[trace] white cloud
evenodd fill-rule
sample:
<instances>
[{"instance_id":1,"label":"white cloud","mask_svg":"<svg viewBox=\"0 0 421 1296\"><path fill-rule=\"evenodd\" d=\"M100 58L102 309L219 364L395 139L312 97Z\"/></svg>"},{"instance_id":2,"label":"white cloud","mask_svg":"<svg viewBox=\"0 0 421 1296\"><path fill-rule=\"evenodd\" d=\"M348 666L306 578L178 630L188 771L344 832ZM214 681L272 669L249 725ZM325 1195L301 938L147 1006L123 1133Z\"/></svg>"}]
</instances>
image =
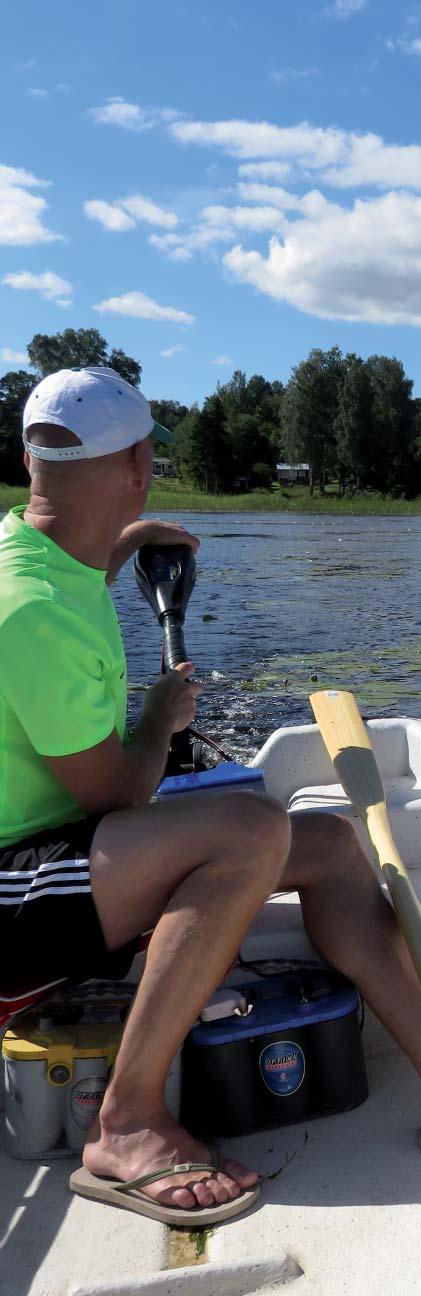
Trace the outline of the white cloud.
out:
<instances>
[{"instance_id":1,"label":"white cloud","mask_svg":"<svg viewBox=\"0 0 421 1296\"><path fill-rule=\"evenodd\" d=\"M216 245L220 242L229 242L232 238L232 225L220 228L215 225L197 224L188 231L178 234L171 233L164 235L150 235L148 240L150 244L166 254L171 260L181 262L189 260L197 253L204 252L213 252Z\"/></svg>"},{"instance_id":2,"label":"white cloud","mask_svg":"<svg viewBox=\"0 0 421 1296\"><path fill-rule=\"evenodd\" d=\"M361 11L366 7L368 0L335 0L335 4L332 11L335 17L344 19L349 18L353 14Z\"/></svg>"},{"instance_id":3,"label":"white cloud","mask_svg":"<svg viewBox=\"0 0 421 1296\"><path fill-rule=\"evenodd\" d=\"M34 175L23 168L17 168L0 164L0 185L2 189L8 185L14 186L15 185L24 188L45 188L50 186L51 182L38 179Z\"/></svg>"},{"instance_id":4,"label":"white cloud","mask_svg":"<svg viewBox=\"0 0 421 1296\"><path fill-rule=\"evenodd\" d=\"M139 194L128 198L122 201L122 205L129 214L139 221L144 221L150 224L160 226L168 229L172 229L176 226L178 222L176 214L160 207L148 198Z\"/></svg>"},{"instance_id":5,"label":"white cloud","mask_svg":"<svg viewBox=\"0 0 421 1296\"><path fill-rule=\"evenodd\" d=\"M197 213L194 223L150 234L149 243L172 260L182 262L201 252L216 259L221 245L229 245L222 260L235 279L253 285L258 291L322 318L390 324L404 323L421 326L421 197L410 191L421 188L421 146L388 144L378 135L311 126L306 122L286 128L271 123L239 121L213 122L176 121L169 121L168 130L177 142L216 146L240 160L236 197L220 203L207 206ZM141 293L133 292L100 303L96 308L144 318L171 318L191 323L192 317L151 301ZM345 204L339 191L357 185L386 192ZM129 212L127 199L111 206L136 219L135 207ZM273 234L268 251L263 251L260 235ZM336 202L322 191L326 185L337 190ZM219 356L215 363L232 363L228 357ZM291 175L301 184L295 193ZM175 353L171 347L163 353L166 359ZM240 230L244 241L233 245ZM289 188L282 183L288 175Z\"/></svg>"},{"instance_id":6,"label":"white cloud","mask_svg":"<svg viewBox=\"0 0 421 1296\"><path fill-rule=\"evenodd\" d=\"M231 207L217 206L210 206L203 209L202 215L204 220L211 226L215 226L219 229L246 229L254 231L263 231L281 229L284 223L281 212L273 206L250 207L244 206Z\"/></svg>"},{"instance_id":7,"label":"white cloud","mask_svg":"<svg viewBox=\"0 0 421 1296\"><path fill-rule=\"evenodd\" d=\"M270 203L271 209L275 207L283 211L294 210L298 211L304 209L325 204L326 200L319 190L313 190L302 197L284 188L257 182L238 182L237 189L239 196L249 202Z\"/></svg>"},{"instance_id":8,"label":"white cloud","mask_svg":"<svg viewBox=\"0 0 421 1296\"><path fill-rule=\"evenodd\" d=\"M421 188L421 145L389 145L375 133L359 134L330 127L326 128L314 127L305 122L291 127L283 127L266 122L251 122L233 119L219 122L196 122L176 121L169 125L170 134L180 143L219 147L226 153L241 159L270 159L271 166L278 157L284 164L293 165L298 176L305 179L311 174L316 175L330 185L342 188L360 186L378 187L403 186L414 189Z\"/></svg>"},{"instance_id":9,"label":"white cloud","mask_svg":"<svg viewBox=\"0 0 421 1296\"><path fill-rule=\"evenodd\" d=\"M84 210L88 218L97 220L109 231L124 231L135 228L137 222L143 221L156 226L171 229L178 223L175 213L163 209L146 197L139 194L111 203L100 200L87 201L84 205Z\"/></svg>"},{"instance_id":10,"label":"white cloud","mask_svg":"<svg viewBox=\"0 0 421 1296\"><path fill-rule=\"evenodd\" d=\"M48 91L43 88L28 88L28 94L33 97L42 99L48 97Z\"/></svg>"},{"instance_id":11,"label":"white cloud","mask_svg":"<svg viewBox=\"0 0 421 1296\"><path fill-rule=\"evenodd\" d=\"M177 120L169 125L170 134L181 144L215 145L222 148L224 152L240 158L265 158L275 159L280 156L294 159L298 157L310 161L317 156L317 165L327 165L339 161L343 150L344 132L331 127L326 129L312 127L306 122L287 128L265 122L254 122L233 119L224 121L209 122Z\"/></svg>"},{"instance_id":12,"label":"white cloud","mask_svg":"<svg viewBox=\"0 0 421 1296\"><path fill-rule=\"evenodd\" d=\"M217 205L205 207L200 214L200 222L187 231L162 235L150 235L149 242L173 261L187 261L197 253L215 254L217 244L232 241L235 230L258 233L273 232L282 232L286 225L284 214L287 210L312 210L326 202L319 191L314 191L301 198L283 189L261 184L247 184L241 182L237 187L241 196L262 204L257 206L239 205L232 207Z\"/></svg>"},{"instance_id":13,"label":"white cloud","mask_svg":"<svg viewBox=\"0 0 421 1296\"><path fill-rule=\"evenodd\" d=\"M5 363L24 365L28 365L28 357L26 352L21 352L8 347L0 347L0 360Z\"/></svg>"},{"instance_id":14,"label":"white cloud","mask_svg":"<svg viewBox=\"0 0 421 1296\"><path fill-rule=\"evenodd\" d=\"M165 349L160 352L160 355L164 358L172 358L178 353L185 351L185 347L180 344Z\"/></svg>"},{"instance_id":15,"label":"white cloud","mask_svg":"<svg viewBox=\"0 0 421 1296\"><path fill-rule=\"evenodd\" d=\"M399 40L399 44L405 53L414 55L421 56L421 38L417 37L410 39L403 37Z\"/></svg>"},{"instance_id":16,"label":"white cloud","mask_svg":"<svg viewBox=\"0 0 421 1296\"><path fill-rule=\"evenodd\" d=\"M101 107L91 108L90 114L95 122L99 124L115 125L131 129L147 129L148 123L145 115L138 106L125 101L120 97L108 98L106 104Z\"/></svg>"},{"instance_id":17,"label":"white cloud","mask_svg":"<svg viewBox=\"0 0 421 1296\"><path fill-rule=\"evenodd\" d=\"M72 302L67 298L63 299L62 294L68 294L73 292L72 285L67 281L53 272L48 271L37 275L27 270L15 273L10 273L3 278L2 283L18 290L29 291L37 291L45 298L63 306L68 306Z\"/></svg>"},{"instance_id":18,"label":"white cloud","mask_svg":"<svg viewBox=\"0 0 421 1296\"><path fill-rule=\"evenodd\" d=\"M0 245L13 245L20 246L53 241L60 237L45 226L43 221L47 206L45 199L28 191L34 188L47 187L48 182L37 179L32 173L20 168L0 165Z\"/></svg>"},{"instance_id":19,"label":"white cloud","mask_svg":"<svg viewBox=\"0 0 421 1296\"><path fill-rule=\"evenodd\" d=\"M403 9L402 15L403 21L403 28L400 34L392 38L385 39L384 43L387 49L391 52L401 52L406 55L420 57L421 55L421 11L418 5L417 9L407 10Z\"/></svg>"},{"instance_id":20,"label":"white cloud","mask_svg":"<svg viewBox=\"0 0 421 1296\"><path fill-rule=\"evenodd\" d=\"M136 222L121 206L116 203L113 204L100 200L85 201L84 208L85 213L89 219L96 220L106 229L110 231L125 231L129 229L135 228Z\"/></svg>"},{"instance_id":21,"label":"white cloud","mask_svg":"<svg viewBox=\"0 0 421 1296\"><path fill-rule=\"evenodd\" d=\"M137 291L132 291L120 296L107 299L92 308L101 313L111 312L126 316L157 321L164 320L182 324L191 324L195 322L195 318L192 314L167 306L162 306L141 292Z\"/></svg>"},{"instance_id":22,"label":"white cloud","mask_svg":"<svg viewBox=\"0 0 421 1296\"><path fill-rule=\"evenodd\" d=\"M181 236L171 233L164 235L150 235L148 240L151 245L155 247L160 251L165 252L173 260L187 260L191 259L192 253L188 246L188 235Z\"/></svg>"},{"instance_id":23,"label":"white cloud","mask_svg":"<svg viewBox=\"0 0 421 1296\"><path fill-rule=\"evenodd\" d=\"M238 172L240 176L264 181L267 180L276 180L278 181L286 179L290 172L291 168L289 164L275 161L262 162L244 163L239 165Z\"/></svg>"},{"instance_id":24,"label":"white cloud","mask_svg":"<svg viewBox=\"0 0 421 1296\"><path fill-rule=\"evenodd\" d=\"M320 317L372 323L421 325L421 196L392 192L370 201L357 200L351 210L327 202L320 211L290 220L282 243L275 237L271 240L267 257L256 250L246 250L239 244L224 256L224 264L238 280L251 284L263 293Z\"/></svg>"},{"instance_id":25,"label":"white cloud","mask_svg":"<svg viewBox=\"0 0 421 1296\"><path fill-rule=\"evenodd\" d=\"M96 124L113 125L132 130L144 131L162 124L166 125L179 116L175 110L169 109L143 109L138 105L127 102L120 95L108 99L105 105L87 110Z\"/></svg>"},{"instance_id":26,"label":"white cloud","mask_svg":"<svg viewBox=\"0 0 421 1296\"><path fill-rule=\"evenodd\" d=\"M322 175L326 182L335 187L342 188L365 186L383 188L400 186L411 189L421 189L421 147L417 145L388 145L378 136L372 133L362 136L350 135L347 152L340 164L326 169Z\"/></svg>"},{"instance_id":27,"label":"white cloud","mask_svg":"<svg viewBox=\"0 0 421 1296\"><path fill-rule=\"evenodd\" d=\"M211 360L210 363L211 364L218 367L222 367L231 366L233 362L231 358L227 355L223 355Z\"/></svg>"}]
</instances>

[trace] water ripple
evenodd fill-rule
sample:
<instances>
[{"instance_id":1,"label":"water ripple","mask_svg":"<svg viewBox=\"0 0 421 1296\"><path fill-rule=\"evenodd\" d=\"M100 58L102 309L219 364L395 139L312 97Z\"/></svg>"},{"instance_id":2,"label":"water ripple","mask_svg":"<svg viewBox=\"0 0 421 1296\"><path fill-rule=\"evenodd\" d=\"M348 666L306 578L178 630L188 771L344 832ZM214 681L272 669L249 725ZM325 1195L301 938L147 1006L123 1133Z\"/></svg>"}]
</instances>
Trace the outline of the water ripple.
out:
<instances>
[{"instance_id":1,"label":"water ripple","mask_svg":"<svg viewBox=\"0 0 421 1296\"><path fill-rule=\"evenodd\" d=\"M241 758L252 755L276 726L311 721L307 696L314 688L337 685L354 689L365 715L420 715L421 618L421 518L351 518L246 516L227 517L184 515L180 520L203 537L198 557L198 578L187 614L185 631L188 651L205 686L196 722ZM158 626L140 597L128 563L113 590L128 657L131 714L136 714L143 689L159 672L161 634Z\"/></svg>"}]
</instances>

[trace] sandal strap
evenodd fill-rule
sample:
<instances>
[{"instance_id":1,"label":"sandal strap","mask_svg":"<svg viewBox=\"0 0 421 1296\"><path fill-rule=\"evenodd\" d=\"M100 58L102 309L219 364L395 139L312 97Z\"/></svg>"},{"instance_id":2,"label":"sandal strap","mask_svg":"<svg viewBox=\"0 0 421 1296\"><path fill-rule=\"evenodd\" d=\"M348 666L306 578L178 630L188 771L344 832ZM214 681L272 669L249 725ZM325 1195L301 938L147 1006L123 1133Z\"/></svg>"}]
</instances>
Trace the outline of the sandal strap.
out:
<instances>
[{"instance_id":1,"label":"sandal strap","mask_svg":"<svg viewBox=\"0 0 421 1296\"><path fill-rule=\"evenodd\" d=\"M170 1166L128 1181L119 1181L113 1185L113 1189L123 1191L130 1189L138 1189L165 1178L181 1174L190 1174L207 1170L210 1176L216 1172L216 1167L209 1163L196 1163L189 1162Z\"/></svg>"}]
</instances>

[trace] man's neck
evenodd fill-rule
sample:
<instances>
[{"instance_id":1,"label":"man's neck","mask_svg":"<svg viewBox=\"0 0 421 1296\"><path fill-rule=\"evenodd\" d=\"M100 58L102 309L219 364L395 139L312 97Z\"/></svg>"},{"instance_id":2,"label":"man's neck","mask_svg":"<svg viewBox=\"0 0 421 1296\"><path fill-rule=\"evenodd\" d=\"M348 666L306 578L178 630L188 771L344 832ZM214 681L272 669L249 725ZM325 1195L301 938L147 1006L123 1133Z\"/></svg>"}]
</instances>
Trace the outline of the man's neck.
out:
<instances>
[{"instance_id":1,"label":"man's neck","mask_svg":"<svg viewBox=\"0 0 421 1296\"><path fill-rule=\"evenodd\" d=\"M52 499L33 490L23 517L27 524L45 534L70 555L85 565L96 569L107 570L112 552L121 532L124 523L107 506L109 501L101 501L101 510L93 507L92 498L85 498L83 492L72 498Z\"/></svg>"}]
</instances>

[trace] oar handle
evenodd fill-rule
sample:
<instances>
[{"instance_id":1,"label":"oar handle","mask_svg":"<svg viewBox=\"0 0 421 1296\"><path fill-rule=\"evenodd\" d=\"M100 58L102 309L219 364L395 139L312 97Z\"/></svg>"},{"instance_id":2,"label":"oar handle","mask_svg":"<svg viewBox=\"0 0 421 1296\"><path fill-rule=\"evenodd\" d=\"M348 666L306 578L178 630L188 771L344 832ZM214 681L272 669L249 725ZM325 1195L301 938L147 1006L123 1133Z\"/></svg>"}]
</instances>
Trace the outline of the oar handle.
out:
<instances>
[{"instance_id":1,"label":"oar handle","mask_svg":"<svg viewBox=\"0 0 421 1296\"><path fill-rule=\"evenodd\" d=\"M395 872L407 878L407 871L393 840L385 802L379 804L369 805L366 810L366 822L368 832L378 857L381 868L392 866Z\"/></svg>"},{"instance_id":2,"label":"oar handle","mask_svg":"<svg viewBox=\"0 0 421 1296\"><path fill-rule=\"evenodd\" d=\"M421 916L419 903L412 884L407 874L403 874L397 870L395 865L387 864L383 869L387 882L388 888L393 904L397 919L405 936L406 941L416 973L421 981Z\"/></svg>"}]
</instances>

